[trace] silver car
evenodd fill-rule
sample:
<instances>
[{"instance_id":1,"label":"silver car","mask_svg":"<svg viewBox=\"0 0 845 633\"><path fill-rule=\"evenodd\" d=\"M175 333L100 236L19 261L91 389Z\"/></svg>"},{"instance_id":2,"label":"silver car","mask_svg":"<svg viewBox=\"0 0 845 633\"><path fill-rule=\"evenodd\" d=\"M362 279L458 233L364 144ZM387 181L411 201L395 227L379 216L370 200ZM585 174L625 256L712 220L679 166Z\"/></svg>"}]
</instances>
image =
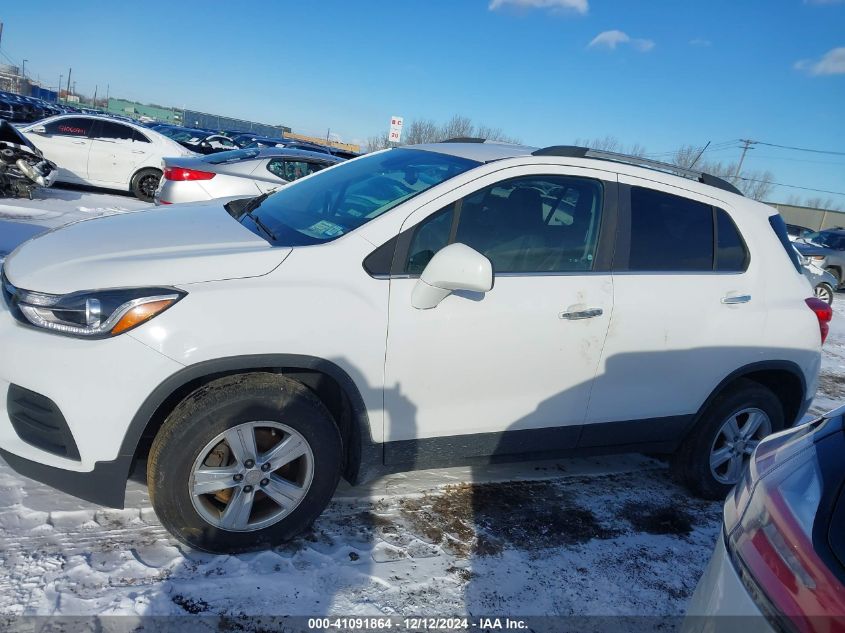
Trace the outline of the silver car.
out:
<instances>
[{"instance_id":1,"label":"silver car","mask_svg":"<svg viewBox=\"0 0 845 633\"><path fill-rule=\"evenodd\" d=\"M834 275L817 265L811 258L804 256L801 252L796 249L802 265L802 271L804 275L810 282L814 290L815 296L824 301L829 305L832 305L838 281Z\"/></svg>"},{"instance_id":2,"label":"silver car","mask_svg":"<svg viewBox=\"0 0 845 633\"><path fill-rule=\"evenodd\" d=\"M292 181L343 161L343 159L324 153L276 148L246 148L198 157L165 158L163 162L163 174L154 198L156 204L168 204L200 201L233 196L253 196L272 191Z\"/></svg>"}]
</instances>

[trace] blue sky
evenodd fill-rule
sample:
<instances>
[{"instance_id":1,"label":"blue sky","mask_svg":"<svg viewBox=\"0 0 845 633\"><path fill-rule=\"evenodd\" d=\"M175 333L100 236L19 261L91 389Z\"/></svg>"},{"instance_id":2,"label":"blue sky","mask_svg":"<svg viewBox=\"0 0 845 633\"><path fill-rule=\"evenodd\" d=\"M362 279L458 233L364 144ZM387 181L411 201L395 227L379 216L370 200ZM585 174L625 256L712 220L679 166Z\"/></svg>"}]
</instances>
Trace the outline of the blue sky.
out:
<instances>
[{"instance_id":1,"label":"blue sky","mask_svg":"<svg viewBox=\"0 0 845 633\"><path fill-rule=\"evenodd\" d=\"M442 121L458 112L535 145L566 143L581 138L610 135L660 154L680 145L749 138L777 144L845 152L845 0L494 0L355 2L341 0L257 3L183 0L103 3L43 0L5 5L0 17L5 24L1 50L17 62L26 57L28 73L54 86L70 66L79 92L103 94L108 82L111 95L288 125L296 131L324 134L329 127L346 141L359 141L385 129L391 114ZM845 157L756 146L745 159L749 169L771 169L779 182L845 193ZM845 207L845 197L781 188L772 197L785 201L790 195L830 197ZM737 160L740 150L734 146L707 154L710 159Z\"/></svg>"}]
</instances>

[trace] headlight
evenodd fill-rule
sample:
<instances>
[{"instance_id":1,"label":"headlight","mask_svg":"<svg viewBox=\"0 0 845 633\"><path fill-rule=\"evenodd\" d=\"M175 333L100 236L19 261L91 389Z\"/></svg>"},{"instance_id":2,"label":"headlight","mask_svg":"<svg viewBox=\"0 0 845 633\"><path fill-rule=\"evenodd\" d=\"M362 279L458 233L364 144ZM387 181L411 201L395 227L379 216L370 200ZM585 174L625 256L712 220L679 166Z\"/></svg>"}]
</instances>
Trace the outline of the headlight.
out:
<instances>
[{"instance_id":1,"label":"headlight","mask_svg":"<svg viewBox=\"0 0 845 633\"><path fill-rule=\"evenodd\" d=\"M823 262L826 258L826 256L820 255L809 255L808 259L814 262Z\"/></svg>"},{"instance_id":2,"label":"headlight","mask_svg":"<svg viewBox=\"0 0 845 633\"><path fill-rule=\"evenodd\" d=\"M77 292L65 295L54 295L29 291L16 288L3 279L3 293L12 312L19 321L64 335L86 338L106 338L120 334L140 325L166 310L185 296L185 292L172 288L136 288Z\"/></svg>"}]
</instances>

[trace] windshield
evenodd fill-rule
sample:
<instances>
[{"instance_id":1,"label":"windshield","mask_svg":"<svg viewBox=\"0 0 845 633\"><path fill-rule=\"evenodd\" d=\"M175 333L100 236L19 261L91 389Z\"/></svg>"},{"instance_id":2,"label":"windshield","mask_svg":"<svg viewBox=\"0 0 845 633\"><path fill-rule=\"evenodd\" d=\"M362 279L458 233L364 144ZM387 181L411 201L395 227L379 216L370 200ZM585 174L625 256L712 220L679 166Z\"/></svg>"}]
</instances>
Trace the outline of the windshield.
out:
<instances>
[{"instance_id":1,"label":"windshield","mask_svg":"<svg viewBox=\"0 0 845 633\"><path fill-rule=\"evenodd\" d=\"M236 150L224 151L209 155L202 158L203 161L210 164L220 164L240 161L254 158L259 155L259 149L238 149Z\"/></svg>"},{"instance_id":2,"label":"windshield","mask_svg":"<svg viewBox=\"0 0 845 633\"><path fill-rule=\"evenodd\" d=\"M255 227L254 216L277 237L276 242L291 246L317 244L335 239L359 227L408 199L481 164L475 161L449 155L414 149L393 149L348 162L282 188L258 204L249 215L245 214L239 218L246 226ZM266 234L256 227L256 233Z\"/></svg>"}]
</instances>

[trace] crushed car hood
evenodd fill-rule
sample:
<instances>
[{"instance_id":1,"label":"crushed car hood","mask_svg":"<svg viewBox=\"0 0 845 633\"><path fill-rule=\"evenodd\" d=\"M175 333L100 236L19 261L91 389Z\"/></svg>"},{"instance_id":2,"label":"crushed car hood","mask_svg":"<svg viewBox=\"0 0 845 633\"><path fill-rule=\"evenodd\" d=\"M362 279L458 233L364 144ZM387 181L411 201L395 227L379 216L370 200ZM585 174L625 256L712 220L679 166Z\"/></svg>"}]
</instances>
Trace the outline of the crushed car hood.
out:
<instances>
[{"instance_id":1,"label":"crushed car hood","mask_svg":"<svg viewBox=\"0 0 845 633\"><path fill-rule=\"evenodd\" d=\"M4 269L9 281L20 288L54 294L93 289L168 285L175 286L206 281L254 277L267 274L279 265L290 252L291 248L275 247L243 226L230 216L219 201L204 203L172 206L85 220L43 234L22 245L5 260Z\"/></svg>"}]
</instances>

